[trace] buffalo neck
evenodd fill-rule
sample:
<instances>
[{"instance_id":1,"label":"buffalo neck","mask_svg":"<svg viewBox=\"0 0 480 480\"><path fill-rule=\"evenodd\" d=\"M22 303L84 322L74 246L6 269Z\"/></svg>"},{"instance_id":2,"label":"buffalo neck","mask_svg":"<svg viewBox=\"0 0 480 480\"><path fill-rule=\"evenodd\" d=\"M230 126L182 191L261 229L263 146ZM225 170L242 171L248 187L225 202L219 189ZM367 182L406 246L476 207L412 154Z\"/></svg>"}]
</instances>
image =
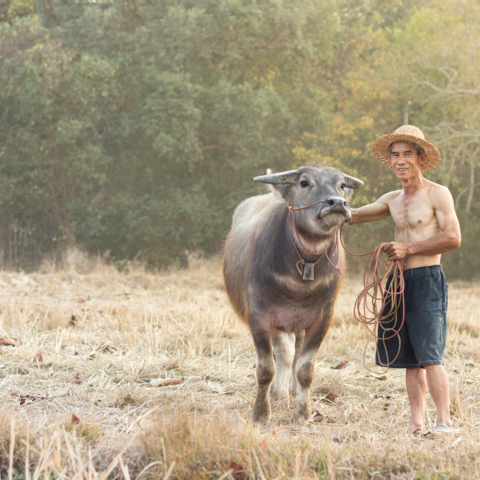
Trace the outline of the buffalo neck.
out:
<instances>
[{"instance_id":1,"label":"buffalo neck","mask_svg":"<svg viewBox=\"0 0 480 480\"><path fill-rule=\"evenodd\" d=\"M307 237L301 233L299 229L295 229L292 215L288 215L285 224L285 228L293 246L297 257L300 255L305 262L310 263L315 263L319 258L319 254L323 252L334 243L338 228L333 229L329 234L325 234L314 237L312 236Z\"/></svg>"},{"instance_id":2,"label":"buffalo neck","mask_svg":"<svg viewBox=\"0 0 480 480\"><path fill-rule=\"evenodd\" d=\"M257 270L257 274L264 279L265 283L269 281L267 277L269 272L282 275L295 276L299 276L296 265L301 259L308 263L314 263L319 260L315 268L318 269L325 265L331 265L325 255L322 255L320 260L318 255L312 255L305 251L297 240L293 224L289 210L280 204L263 228L257 244L255 255L257 265L263 265L261 271ZM330 234L318 239L320 248L320 243L324 244L323 250L328 246L328 254L331 259L335 248L335 240L336 228Z\"/></svg>"}]
</instances>

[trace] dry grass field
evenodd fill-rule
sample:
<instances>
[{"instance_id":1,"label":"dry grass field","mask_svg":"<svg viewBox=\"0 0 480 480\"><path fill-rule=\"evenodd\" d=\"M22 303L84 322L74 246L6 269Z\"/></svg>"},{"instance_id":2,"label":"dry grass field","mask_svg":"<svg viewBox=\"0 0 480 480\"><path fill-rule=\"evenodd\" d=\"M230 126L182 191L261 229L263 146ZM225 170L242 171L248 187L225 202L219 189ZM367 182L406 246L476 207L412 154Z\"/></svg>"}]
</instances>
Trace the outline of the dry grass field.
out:
<instances>
[{"instance_id":1,"label":"dry grass field","mask_svg":"<svg viewBox=\"0 0 480 480\"><path fill-rule=\"evenodd\" d=\"M479 478L480 365L480 284L450 284L449 333L445 362L451 380L454 433L446 436L414 436L407 431L408 406L402 371L386 373L386 377L372 375L363 365L362 357L367 338L365 330L352 319L353 302L361 287L358 280L347 278L337 304L334 323L318 355L313 391L317 420L304 428L294 428L291 423L291 404L274 404L271 424L265 428L252 427L249 421L255 390L255 357L250 333L234 316L222 286L220 260L193 260L189 269L153 274L138 267L122 274L101 262L89 261L72 252L61 269L45 266L40 274L0 273L0 336L18 339L18 346L3 346L0 357L0 478L4 479L233 479L246 478L271 479L430 478L442 479ZM153 387L151 379L184 378L179 384ZM356 371L330 368L344 360L355 364ZM428 412L430 426L434 421L434 408L429 397ZM373 343L367 348L367 364L372 368Z\"/></svg>"}]
</instances>

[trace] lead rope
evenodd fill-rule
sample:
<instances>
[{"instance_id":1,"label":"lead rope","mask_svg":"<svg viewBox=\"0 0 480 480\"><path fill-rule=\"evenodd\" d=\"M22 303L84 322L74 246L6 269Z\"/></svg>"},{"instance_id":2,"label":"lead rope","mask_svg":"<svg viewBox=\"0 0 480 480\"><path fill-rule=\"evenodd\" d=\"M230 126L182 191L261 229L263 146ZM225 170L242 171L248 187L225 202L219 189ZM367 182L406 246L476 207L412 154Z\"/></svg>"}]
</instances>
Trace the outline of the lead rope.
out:
<instances>
[{"instance_id":1,"label":"lead rope","mask_svg":"<svg viewBox=\"0 0 480 480\"><path fill-rule=\"evenodd\" d=\"M380 244L373 250L364 254L355 254L346 248L341 234L343 225L336 235L335 249L333 255L338 254L338 244L341 243L346 252L355 257L369 256L363 277L363 289L356 300L354 308L354 318L365 326L371 335L377 340L382 340L386 356L386 364L382 363L378 348L378 342L376 342L376 355L381 366L385 367L384 374L397 359L401 350L401 338L399 334L405 322L405 310L404 293L405 287L402 262L398 260L390 260L383 250L386 242ZM338 271L339 255L337 255L337 262L335 266L327 254L331 243L321 252L312 252L306 248L302 241L296 225L294 211L302 210L321 203L328 203L328 201L319 201L302 207L294 207L287 204L288 208L291 213L295 232L298 240L303 249L310 254L319 258L313 265L317 264L324 252L330 264ZM399 344L397 353L391 362L389 357L385 342L395 337L397 335ZM302 273L299 265L306 265L292 237L295 248L300 259L295 266L301 275ZM363 351L363 365L369 372L376 374L371 369L367 367L365 362L369 339ZM402 303L402 319L397 329L399 307ZM382 276L379 270L381 264L387 272ZM388 290L385 283L391 275L392 279ZM380 332L380 325L383 332L380 338L375 332ZM390 304L389 310L385 314L386 306ZM387 332L393 332L391 336L386 337ZM393 322L392 326L386 327L385 325Z\"/></svg>"},{"instance_id":2,"label":"lead rope","mask_svg":"<svg viewBox=\"0 0 480 480\"><path fill-rule=\"evenodd\" d=\"M401 348L401 338L399 333L405 323L405 306L404 297L405 287L402 262L398 260L390 260L383 250L386 242L380 244L373 250L364 254L354 254L346 248L341 235L340 240L345 251L355 257L369 256L363 277L363 289L356 300L354 308L354 318L365 326L371 335L377 340L382 340L386 356L386 363L381 362L377 341L376 345L376 355L379 362L385 369L382 373L386 372L399 356ZM390 362L385 342L397 336L399 342L397 354ZM365 361L369 340L367 340L363 355L363 364L368 371L375 374L372 370L367 367ZM402 303L402 319L399 323L398 312ZM380 272L380 264L387 272L382 276ZM380 325L383 331L381 338L375 333L380 331ZM387 279L391 276L392 280L387 289ZM387 304L390 306L387 312ZM390 336L385 336L391 332ZM385 326L393 323L393 325Z\"/></svg>"}]
</instances>

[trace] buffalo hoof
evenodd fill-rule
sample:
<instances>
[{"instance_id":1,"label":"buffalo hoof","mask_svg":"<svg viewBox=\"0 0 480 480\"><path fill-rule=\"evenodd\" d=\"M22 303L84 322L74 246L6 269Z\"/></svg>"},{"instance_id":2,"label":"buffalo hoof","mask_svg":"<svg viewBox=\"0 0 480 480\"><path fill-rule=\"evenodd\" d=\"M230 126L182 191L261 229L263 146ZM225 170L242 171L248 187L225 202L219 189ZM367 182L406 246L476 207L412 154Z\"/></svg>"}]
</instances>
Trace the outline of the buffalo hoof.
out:
<instances>
[{"instance_id":1,"label":"buffalo hoof","mask_svg":"<svg viewBox=\"0 0 480 480\"><path fill-rule=\"evenodd\" d=\"M308 407L304 406L295 406L293 414L293 424L297 426L304 426L309 420L311 416L310 410Z\"/></svg>"},{"instance_id":2,"label":"buffalo hoof","mask_svg":"<svg viewBox=\"0 0 480 480\"><path fill-rule=\"evenodd\" d=\"M268 424L271 416L271 410L269 405L268 408L260 410L254 409L254 411L252 417L252 423L255 425L261 425L263 426Z\"/></svg>"}]
</instances>

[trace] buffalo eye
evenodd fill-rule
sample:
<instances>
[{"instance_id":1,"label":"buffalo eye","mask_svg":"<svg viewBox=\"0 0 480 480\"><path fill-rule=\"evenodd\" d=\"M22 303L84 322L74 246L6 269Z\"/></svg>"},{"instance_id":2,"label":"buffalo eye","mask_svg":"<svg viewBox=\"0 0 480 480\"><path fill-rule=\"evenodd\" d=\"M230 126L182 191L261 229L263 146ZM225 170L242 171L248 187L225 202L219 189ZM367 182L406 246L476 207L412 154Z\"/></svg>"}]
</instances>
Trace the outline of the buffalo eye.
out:
<instances>
[{"instance_id":1,"label":"buffalo eye","mask_svg":"<svg viewBox=\"0 0 480 480\"><path fill-rule=\"evenodd\" d=\"M304 188L308 187L309 185L308 181L304 180L303 179L300 183L301 187Z\"/></svg>"},{"instance_id":2,"label":"buffalo eye","mask_svg":"<svg viewBox=\"0 0 480 480\"><path fill-rule=\"evenodd\" d=\"M343 191L346 187L346 184L344 183L343 184L342 182L341 187Z\"/></svg>"}]
</instances>

